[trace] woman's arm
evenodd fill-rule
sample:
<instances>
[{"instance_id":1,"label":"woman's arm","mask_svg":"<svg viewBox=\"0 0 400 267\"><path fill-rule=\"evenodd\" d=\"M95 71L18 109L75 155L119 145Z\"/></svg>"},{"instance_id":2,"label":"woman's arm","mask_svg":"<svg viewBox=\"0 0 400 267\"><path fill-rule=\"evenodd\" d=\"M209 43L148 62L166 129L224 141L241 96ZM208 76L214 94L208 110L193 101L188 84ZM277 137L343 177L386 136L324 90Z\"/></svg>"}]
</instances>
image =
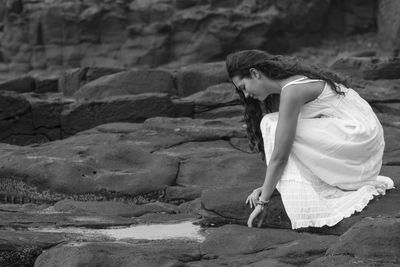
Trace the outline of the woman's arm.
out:
<instances>
[{"instance_id":1,"label":"woman's arm","mask_svg":"<svg viewBox=\"0 0 400 267\"><path fill-rule=\"evenodd\" d=\"M292 147L296 132L298 118L301 106L307 102L315 99L322 91L324 83L322 82L313 82L313 83L290 85L281 92L279 112L278 122L275 135L275 144L267 169L264 183L262 187L262 193L260 197L261 200L267 200L271 198L272 193L281 177L283 171L285 167Z\"/></svg>"}]
</instances>

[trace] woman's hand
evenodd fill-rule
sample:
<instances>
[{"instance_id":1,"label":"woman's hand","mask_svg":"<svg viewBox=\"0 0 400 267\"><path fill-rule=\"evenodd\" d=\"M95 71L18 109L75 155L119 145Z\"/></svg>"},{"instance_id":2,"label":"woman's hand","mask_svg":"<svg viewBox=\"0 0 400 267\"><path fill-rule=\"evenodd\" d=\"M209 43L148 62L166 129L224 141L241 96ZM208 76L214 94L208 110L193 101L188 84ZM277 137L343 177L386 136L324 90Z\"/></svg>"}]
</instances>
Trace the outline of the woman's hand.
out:
<instances>
[{"instance_id":1,"label":"woman's hand","mask_svg":"<svg viewBox=\"0 0 400 267\"><path fill-rule=\"evenodd\" d=\"M250 205L251 208L255 208L258 201L260 194L261 196L262 191L262 187L255 189L247 198L245 203Z\"/></svg>"},{"instance_id":2,"label":"woman's hand","mask_svg":"<svg viewBox=\"0 0 400 267\"><path fill-rule=\"evenodd\" d=\"M261 205L256 205L254 210L253 211L250 215L247 223L248 227L252 227L253 223L254 220L259 216L260 216L257 224L257 227L261 227L263 222L265 218L267 213L266 212L266 207Z\"/></svg>"}]
</instances>

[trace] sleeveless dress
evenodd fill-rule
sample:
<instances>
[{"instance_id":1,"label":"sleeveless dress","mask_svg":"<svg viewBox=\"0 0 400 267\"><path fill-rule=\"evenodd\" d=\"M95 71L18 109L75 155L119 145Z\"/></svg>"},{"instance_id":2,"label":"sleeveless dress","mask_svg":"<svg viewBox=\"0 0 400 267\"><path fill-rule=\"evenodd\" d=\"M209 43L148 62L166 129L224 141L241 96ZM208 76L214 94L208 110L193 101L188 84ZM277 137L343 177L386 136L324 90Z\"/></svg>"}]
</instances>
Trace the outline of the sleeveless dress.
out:
<instances>
[{"instance_id":1,"label":"sleeveless dress","mask_svg":"<svg viewBox=\"0 0 400 267\"><path fill-rule=\"evenodd\" d=\"M375 195L385 194L385 190L393 188L393 182L390 178L378 175L381 169L384 146L383 128L368 103L353 90L342 85L338 85L346 95L339 95L325 82L324 89L316 99L303 105L300 111L296 133L292 149L286 166L276 188L280 192L283 203L293 228L332 226L355 212L361 211ZM265 115L260 124L263 137L267 166L274 147L275 133L278 120L278 112ZM281 90L292 84L308 83L320 81L304 77L287 83Z\"/></svg>"}]
</instances>

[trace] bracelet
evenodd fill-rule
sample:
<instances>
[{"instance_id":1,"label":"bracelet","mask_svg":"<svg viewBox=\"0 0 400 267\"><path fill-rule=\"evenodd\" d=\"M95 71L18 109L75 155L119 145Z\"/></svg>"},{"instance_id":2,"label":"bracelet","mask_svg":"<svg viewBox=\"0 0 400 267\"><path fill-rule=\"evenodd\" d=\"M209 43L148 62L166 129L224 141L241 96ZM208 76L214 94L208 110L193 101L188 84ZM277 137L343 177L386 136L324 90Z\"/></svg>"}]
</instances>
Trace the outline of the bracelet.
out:
<instances>
[{"instance_id":1,"label":"bracelet","mask_svg":"<svg viewBox=\"0 0 400 267\"><path fill-rule=\"evenodd\" d=\"M257 205L260 205L264 207L264 206L270 202L270 200L262 200L259 196L258 200Z\"/></svg>"}]
</instances>

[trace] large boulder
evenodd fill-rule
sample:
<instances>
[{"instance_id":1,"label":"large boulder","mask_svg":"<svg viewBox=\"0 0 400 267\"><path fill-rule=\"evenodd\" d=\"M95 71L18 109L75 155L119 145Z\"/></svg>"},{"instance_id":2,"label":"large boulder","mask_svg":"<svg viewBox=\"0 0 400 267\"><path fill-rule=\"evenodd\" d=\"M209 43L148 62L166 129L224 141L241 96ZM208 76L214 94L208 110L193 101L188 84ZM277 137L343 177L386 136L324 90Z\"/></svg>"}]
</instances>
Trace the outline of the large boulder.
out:
<instances>
[{"instance_id":1,"label":"large boulder","mask_svg":"<svg viewBox=\"0 0 400 267\"><path fill-rule=\"evenodd\" d=\"M176 95L173 76L169 72L161 70L143 70L133 71L131 70L108 75L102 77L88 83L83 86L72 95L77 99L84 100L91 100L100 99L111 96L136 94L147 93L165 93L173 95Z\"/></svg>"},{"instance_id":2,"label":"large boulder","mask_svg":"<svg viewBox=\"0 0 400 267\"><path fill-rule=\"evenodd\" d=\"M24 195L41 198L48 197L50 202L60 198L59 194L53 197L44 192L59 193L68 196L84 194L102 194L112 198L113 195L128 195L133 196L163 189L174 183L178 167L178 161L173 158L161 155L153 155L126 141L121 140L116 137L109 137L105 136L102 143L95 137L80 143L75 140L73 144L63 140L50 144L32 148L24 148L8 151L0 156L0 169L1 177L11 177L7 180L1 179L0 180L10 184L9 192L2 192L6 194ZM5 191L8 187L2 187Z\"/></svg>"},{"instance_id":3,"label":"large boulder","mask_svg":"<svg viewBox=\"0 0 400 267\"><path fill-rule=\"evenodd\" d=\"M192 114L192 103L172 101L168 95L160 93L147 93L145 94L122 96L115 96L93 101L78 102L64 110L61 116L61 123L63 132L68 136L77 132L91 128L95 126L111 122L143 122L145 119L158 116L170 116L174 117L189 116Z\"/></svg>"},{"instance_id":4,"label":"large boulder","mask_svg":"<svg viewBox=\"0 0 400 267\"><path fill-rule=\"evenodd\" d=\"M166 241L131 244L124 242L85 242L79 243L73 242L55 247L46 251L39 256L35 263L36 267L62 266L67 262L69 266L88 266L86 265L117 267L122 266L147 266L151 267L168 266L181 266L188 262L201 258L200 250L197 243L188 241L176 241L166 240Z\"/></svg>"},{"instance_id":5,"label":"large boulder","mask_svg":"<svg viewBox=\"0 0 400 267\"><path fill-rule=\"evenodd\" d=\"M228 81L228 76L226 71L224 62L216 62L214 63L208 63L189 65L181 68L177 71L176 75L176 79L178 94L180 96L187 96L191 95L200 91L206 90L209 86L220 84Z\"/></svg>"},{"instance_id":6,"label":"large boulder","mask_svg":"<svg viewBox=\"0 0 400 267\"><path fill-rule=\"evenodd\" d=\"M355 257L363 259L373 259L383 263L393 263L391 264L399 263L400 259L400 219L395 217L390 218L384 217L379 218L366 218L355 225L339 238L339 242L329 248L326 255L352 255Z\"/></svg>"},{"instance_id":7,"label":"large boulder","mask_svg":"<svg viewBox=\"0 0 400 267\"><path fill-rule=\"evenodd\" d=\"M101 67L86 67L82 68L69 69L63 72L58 81L58 86L60 92L67 96L72 96L81 87L87 83L97 79L104 76L120 72L126 70L121 68Z\"/></svg>"},{"instance_id":8,"label":"large boulder","mask_svg":"<svg viewBox=\"0 0 400 267\"><path fill-rule=\"evenodd\" d=\"M259 155L254 154L250 154L235 152L237 153L225 153L215 157L191 158L182 161L180 165L180 171L176 181L177 184L182 185L193 185L203 187L211 187L215 188L222 187L228 187L253 182L259 182L261 187L261 185L265 176L266 167Z\"/></svg>"}]
</instances>

